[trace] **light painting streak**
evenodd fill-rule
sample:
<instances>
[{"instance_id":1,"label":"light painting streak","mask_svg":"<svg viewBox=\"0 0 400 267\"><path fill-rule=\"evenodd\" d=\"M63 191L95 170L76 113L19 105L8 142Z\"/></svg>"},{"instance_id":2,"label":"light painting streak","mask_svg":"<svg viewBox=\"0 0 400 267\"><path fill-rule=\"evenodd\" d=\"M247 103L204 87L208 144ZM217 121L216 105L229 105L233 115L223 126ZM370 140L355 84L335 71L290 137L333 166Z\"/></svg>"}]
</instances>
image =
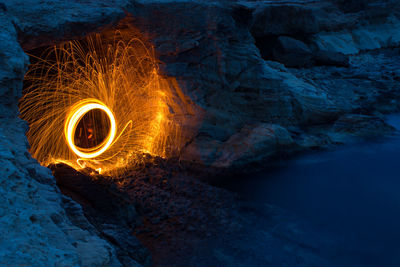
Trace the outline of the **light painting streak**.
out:
<instances>
[{"instance_id":1,"label":"light painting streak","mask_svg":"<svg viewBox=\"0 0 400 267\"><path fill-rule=\"evenodd\" d=\"M112 144L116 135L117 129L115 118L111 110L100 101L93 99L87 99L80 102L73 106L66 120L65 127L65 136L67 140L68 145L73 152L78 156L85 159L89 159L97 157L104 153ZM85 149L91 152L85 152L77 148L74 142L75 131L78 124L84 115L90 111L95 109L99 109L104 111L107 115L110 121L110 127L109 134L103 142L97 146L91 149Z\"/></svg>"}]
</instances>

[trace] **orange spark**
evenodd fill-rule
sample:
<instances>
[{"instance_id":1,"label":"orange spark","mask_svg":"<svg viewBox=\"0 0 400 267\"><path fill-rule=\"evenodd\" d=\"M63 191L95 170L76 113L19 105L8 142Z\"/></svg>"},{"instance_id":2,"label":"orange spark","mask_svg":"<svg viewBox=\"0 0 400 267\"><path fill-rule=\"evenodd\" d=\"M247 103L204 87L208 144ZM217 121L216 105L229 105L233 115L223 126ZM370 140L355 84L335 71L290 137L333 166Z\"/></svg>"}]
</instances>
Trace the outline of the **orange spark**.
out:
<instances>
[{"instance_id":1,"label":"orange spark","mask_svg":"<svg viewBox=\"0 0 400 267\"><path fill-rule=\"evenodd\" d=\"M179 147L181 137L180 122L174 121L173 116L182 116L185 103L176 104L173 99L179 99L183 92L177 92L178 88L174 87L158 74L158 66L152 48L136 36L122 34L116 31L113 40L105 39L99 33L80 41L72 41L50 48L43 57L36 57L37 63L32 64L25 78L29 85L25 90L20 102L21 117L27 121L30 127L27 136L31 147L30 152L40 163L46 166L53 163L63 162L77 169L88 168L99 170L105 174L117 174L141 160L140 154L149 153L155 156L165 157L171 151L171 147ZM89 124L85 126L85 120L95 109L105 114L107 122L93 113ZM83 147L75 142L81 138L87 138L93 146ZM174 115L170 114L170 109L174 109Z\"/></svg>"}]
</instances>

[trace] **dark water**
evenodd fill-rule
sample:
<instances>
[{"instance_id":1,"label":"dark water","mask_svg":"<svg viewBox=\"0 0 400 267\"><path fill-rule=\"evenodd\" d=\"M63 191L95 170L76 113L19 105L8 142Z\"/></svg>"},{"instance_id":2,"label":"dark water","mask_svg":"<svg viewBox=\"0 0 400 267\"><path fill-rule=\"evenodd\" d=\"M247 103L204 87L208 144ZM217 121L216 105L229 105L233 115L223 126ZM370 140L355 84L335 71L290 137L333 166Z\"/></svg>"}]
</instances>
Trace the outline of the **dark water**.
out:
<instances>
[{"instance_id":1,"label":"dark water","mask_svg":"<svg viewBox=\"0 0 400 267\"><path fill-rule=\"evenodd\" d=\"M332 152L319 153L308 155L292 161L286 166L272 172L258 174L242 187L242 193L251 192L251 197L257 201L269 203L289 211L308 223L316 233L321 233L321 238L333 239L336 245L329 254L336 256L337 261L347 266L400 266L400 135L391 138L370 143L358 144ZM400 116L390 116L387 121L400 130Z\"/></svg>"}]
</instances>

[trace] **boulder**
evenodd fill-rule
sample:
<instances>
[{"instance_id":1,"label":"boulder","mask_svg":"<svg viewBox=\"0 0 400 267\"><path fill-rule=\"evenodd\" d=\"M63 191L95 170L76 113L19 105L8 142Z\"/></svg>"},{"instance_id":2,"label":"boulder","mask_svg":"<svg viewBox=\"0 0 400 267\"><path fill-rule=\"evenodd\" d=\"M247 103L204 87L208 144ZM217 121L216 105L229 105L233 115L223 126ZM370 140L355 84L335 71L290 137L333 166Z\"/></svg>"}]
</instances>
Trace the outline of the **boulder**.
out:
<instances>
[{"instance_id":1,"label":"boulder","mask_svg":"<svg viewBox=\"0 0 400 267\"><path fill-rule=\"evenodd\" d=\"M288 67L303 67L311 65L313 56L311 51L306 44L299 40L290 37L284 36L280 36L277 40L273 49L272 56L273 54L273 60L277 61L283 64Z\"/></svg>"},{"instance_id":2,"label":"boulder","mask_svg":"<svg viewBox=\"0 0 400 267\"><path fill-rule=\"evenodd\" d=\"M278 125L268 124L261 124L254 126L246 126L239 132L231 136L216 152L216 159L212 166L221 167L242 166L252 162L261 162L270 156L273 156L277 152L294 146L294 142L289 133L286 129Z\"/></svg>"}]
</instances>

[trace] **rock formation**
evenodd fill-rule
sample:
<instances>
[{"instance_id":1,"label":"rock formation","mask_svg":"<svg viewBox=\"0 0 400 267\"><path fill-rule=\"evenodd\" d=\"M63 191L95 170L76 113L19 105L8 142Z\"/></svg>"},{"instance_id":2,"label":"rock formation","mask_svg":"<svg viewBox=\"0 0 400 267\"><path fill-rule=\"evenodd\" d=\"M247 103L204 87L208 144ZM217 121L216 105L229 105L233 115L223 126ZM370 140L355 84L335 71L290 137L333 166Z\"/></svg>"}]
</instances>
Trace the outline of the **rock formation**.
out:
<instances>
[{"instance_id":1,"label":"rock formation","mask_svg":"<svg viewBox=\"0 0 400 267\"><path fill-rule=\"evenodd\" d=\"M110 0L68 1L10 0L0 4L0 164L1 197L0 206L0 265L118 266L124 263L116 245L87 220L80 206L68 197L61 194L50 172L30 157L24 132L28 126L18 118L18 100L21 96L24 75L29 63L29 57L24 53L36 48L82 37L90 33L114 29L124 17L154 45L163 75L175 77L184 94L197 107L194 113L186 115L189 120L196 121L196 128L189 123L190 141L180 149L180 160L217 168L246 167L254 163L263 164L276 154L323 148L361 138L389 134L393 129L381 119L381 115L398 111L400 106L400 70L398 61L400 41L400 7L395 0L344 1L338 0L247 1L243 0L182 0ZM149 262L145 251L139 256L130 258L131 264Z\"/></svg>"},{"instance_id":2,"label":"rock formation","mask_svg":"<svg viewBox=\"0 0 400 267\"><path fill-rule=\"evenodd\" d=\"M281 146L280 138L288 139L286 130L296 128L302 130L302 137L319 135L327 144L332 142L328 133L333 122L343 114L360 112L358 85L321 84L333 79L322 75L315 79L308 77L308 73L346 73L350 76L356 76L363 70L385 85L385 89L365 86L364 91L375 90L375 94L361 105L376 105L361 112L366 115L371 115L375 112L389 112L375 108L388 92L396 94L396 81L379 76L378 72L369 70L373 63L364 61L365 55L370 50L399 46L397 6L394 1L371 1L366 8L358 12L349 11L351 5L333 1L181 1L177 3L153 1L138 1L131 10L135 26L147 34L155 46L166 75L175 76L185 92L204 112L199 131L182 152L181 159L190 160L213 166L226 166L239 165L260 160L282 150L287 151L288 147L286 142ZM312 145L296 140L296 135L292 135L292 149L306 149ZM306 133L314 125L326 125L319 133ZM397 70L390 68L388 62L382 62L378 65L397 75ZM237 144L241 144L241 149L232 149L232 139ZM351 97L341 97L338 91L355 95ZM288 67L313 67L299 70ZM277 127L284 127L280 132L273 131ZM227 158L236 159L222 164ZM271 143L270 133L276 141ZM258 151L249 154L244 151ZM361 78L359 82L364 83L365 79ZM340 75L337 79L345 78ZM349 58L353 60L350 65Z\"/></svg>"},{"instance_id":3,"label":"rock formation","mask_svg":"<svg viewBox=\"0 0 400 267\"><path fill-rule=\"evenodd\" d=\"M0 258L0 265L9 266L21 265L40 266L121 266L121 262L112 243L99 233L97 229L91 225L84 215L81 206L70 198L61 194L49 169L42 167L29 155L25 132L28 126L18 118L18 100L21 95L24 75L30 60L21 47L28 49L43 44L50 44L68 38L80 36L103 25L108 24L124 16L122 6L112 7L113 3L94 2L90 7L77 2L70 4L60 1L48 1L44 3L40 1L9 1L1 5L0 16L1 54L0 81L0 133L1 137L0 146L1 177L0 238L1 247ZM132 264L141 265L132 259Z\"/></svg>"}]
</instances>

